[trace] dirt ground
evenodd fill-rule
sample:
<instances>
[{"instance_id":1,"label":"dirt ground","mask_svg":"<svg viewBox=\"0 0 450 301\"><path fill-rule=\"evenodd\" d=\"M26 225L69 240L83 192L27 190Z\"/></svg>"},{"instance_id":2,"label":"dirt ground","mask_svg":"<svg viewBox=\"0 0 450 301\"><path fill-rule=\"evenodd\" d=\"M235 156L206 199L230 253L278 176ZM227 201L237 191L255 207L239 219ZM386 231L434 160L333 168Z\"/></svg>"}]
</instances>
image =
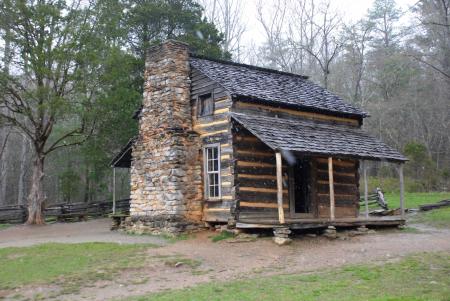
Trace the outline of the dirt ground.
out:
<instances>
[{"instance_id":1,"label":"dirt ground","mask_svg":"<svg viewBox=\"0 0 450 301\"><path fill-rule=\"evenodd\" d=\"M349 237L344 234L340 239L331 240L321 237L300 236L295 238L291 245L281 247L274 244L269 237L259 238L254 241L230 243L226 240L213 243L210 237L217 234L211 231L199 232L191 239L164 244L160 238L127 236L116 233L111 233L106 229L91 229L93 225L106 225L106 221L94 221L86 223L91 232L85 233L73 229L85 227L84 223L52 225L50 231L44 227L38 231L46 232L37 238L29 234L20 238L13 236L31 231L17 227L0 231L0 246L5 246L8 242L3 241L8 237L15 239L9 245L28 245L45 241L75 242L88 241L147 242L159 243L161 247L147 250L149 258L153 258L145 268L124 272L113 281L103 281L89 287L85 287L75 294L59 296L57 300L106 300L145 294L170 289L182 288L205 282L259 277L268 275L309 272L349 264L398 260L402 256L418 252L439 251L450 252L450 229L438 229L426 227L422 225L413 225L421 231L412 232L393 229L387 230L379 230L374 234ZM191 259L201 263L195 267L184 264L178 267L165 264L163 259L172 256ZM31 296L38 292L48 292L56 289L51 287L30 287L19 292L25 296ZM71 229L68 237L66 230Z\"/></svg>"},{"instance_id":2,"label":"dirt ground","mask_svg":"<svg viewBox=\"0 0 450 301\"><path fill-rule=\"evenodd\" d=\"M152 243L158 245L163 245L166 243L164 239L158 237L146 236L133 236L115 231L110 231L111 220L106 218L104 219L95 219L84 222L64 223L60 223L48 224L44 226L35 226L19 225L10 227L0 231L0 248L7 247L22 247L49 242L64 243L102 242L127 243Z\"/></svg>"}]
</instances>

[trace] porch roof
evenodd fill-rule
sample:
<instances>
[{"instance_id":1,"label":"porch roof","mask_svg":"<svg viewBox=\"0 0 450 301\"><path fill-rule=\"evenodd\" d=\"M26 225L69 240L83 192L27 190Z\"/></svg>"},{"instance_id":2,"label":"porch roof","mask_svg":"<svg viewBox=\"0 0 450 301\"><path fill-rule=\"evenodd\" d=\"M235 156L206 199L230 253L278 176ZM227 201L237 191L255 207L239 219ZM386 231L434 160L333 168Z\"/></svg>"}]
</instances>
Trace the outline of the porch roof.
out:
<instances>
[{"instance_id":1,"label":"porch roof","mask_svg":"<svg viewBox=\"0 0 450 301\"><path fill-rule=\"evenodd\" d=\"M232 113L231 118L244 127L274 150L299 152L305 154L331 156L347 157L370 160L384 160L396 162L403 162L408 160L402 154L358 128L345 125L341 125L307 120L296 120L236 113Z\"/></svg>"},{"instance_id":2,"label":"porch roof","mask_svg":"<svg viewBox=\"0 0 450 301\"><path fill-rule=\"evenodd\" d=\"M130 168L131 164L132 155L131 150L132 152L132 147L137 137L132 137L134 138L130 139L127 143L120 151L111 161L110 163L111 167L120 168Z\"/></svg>"}]
</instances>

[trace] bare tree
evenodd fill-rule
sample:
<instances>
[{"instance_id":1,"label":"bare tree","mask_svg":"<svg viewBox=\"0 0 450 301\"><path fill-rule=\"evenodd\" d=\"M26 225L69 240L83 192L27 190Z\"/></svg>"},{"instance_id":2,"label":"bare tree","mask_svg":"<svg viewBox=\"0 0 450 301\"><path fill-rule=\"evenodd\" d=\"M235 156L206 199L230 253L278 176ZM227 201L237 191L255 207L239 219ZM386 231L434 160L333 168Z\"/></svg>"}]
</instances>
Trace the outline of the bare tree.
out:
<instances>
[{"instance_id":1,"label":"bare tree","mask_svg":"<svg viewBox=\"0 0 450 301\"><path fill-rule=\"evenodd\" d=\"M308 53L316 62L319 66L322 73L322 79L324 87L327 88L331 65L336 58L343 45L343 43L339 36L342 24L342 20L338 13L333 11L329 0L320 6L316 15L308 14L309 22L311 26L310 31L310 36L307 43L300 41L300 47Z\"/></svg>"},{"instance_id":2,"label":"bare tree","mask_svg":"<svg viewBox=\"0 0 450 301\"><path fill-rule=\"evenodd\" d=\"M278 0L273 2L271 6L260 0L257 4L257 19L264 31L265 37L265 41L259 50L264 60L263 64L277 69L281 69L285 71L295 72L298 70L297 65L297 53L293 49L290 44L287 33L289 16L288 14L289 10L288 4L286 0Z\"/></svg>"},{"instance_id":3,"label":"bare tree","mask_svg":"<svg viewBox=\"0 0 450 301\"><path fill-rule=\"evenodd\" d=\"M224 51L231 53L237 61L241 61L242 51L242 45L241 40L246 28L243 16L243 2L238 0L204 0L200 2L205 9L208 20L209 20L215 24L224 36L224 40L223 47Z\"/></svg>"}]
</instances>

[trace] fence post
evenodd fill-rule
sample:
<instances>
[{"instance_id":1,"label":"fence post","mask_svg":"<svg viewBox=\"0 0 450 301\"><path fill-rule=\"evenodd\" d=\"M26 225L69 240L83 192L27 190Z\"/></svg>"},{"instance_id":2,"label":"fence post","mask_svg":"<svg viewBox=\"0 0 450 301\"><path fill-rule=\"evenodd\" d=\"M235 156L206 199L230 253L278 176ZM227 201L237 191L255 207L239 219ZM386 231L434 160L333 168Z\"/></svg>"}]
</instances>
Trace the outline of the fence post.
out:
<instances>
[{"instance_id":1,"label":"fence post","mask_svg":"<svg viewBox=\"0 0 450 301\"><path fill-rule=\"evenodd\" d=\"M116 170L114 166L113 169L113 204L112 213L115 214L116 212Z\"/></svg>"}]
</instances>

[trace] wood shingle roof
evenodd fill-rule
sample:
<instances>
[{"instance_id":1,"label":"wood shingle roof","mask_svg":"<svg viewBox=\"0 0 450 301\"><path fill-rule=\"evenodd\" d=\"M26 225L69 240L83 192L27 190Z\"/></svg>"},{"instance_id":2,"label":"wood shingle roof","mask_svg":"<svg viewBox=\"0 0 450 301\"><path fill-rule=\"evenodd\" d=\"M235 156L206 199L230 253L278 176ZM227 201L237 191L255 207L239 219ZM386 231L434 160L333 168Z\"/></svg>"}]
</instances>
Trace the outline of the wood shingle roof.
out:
<instances>
[{"instance_id":1,"label":"wood shingle roof","mask_svg":"<svg viewBox=\"0 0 450 301\"><path fill-rule=\"evenodd\" d=\"M232 113L231 118L237 122L257 137L274 150L299 152L305 154L348 157L360 159L377 160L384 160L398 162L402 162L407 160L404 156L394 149L368 134L359 128L354 127L307 120L286 119L271 117Z\"/></svg>"},{"instance_id":2,"label":"wood shingle roof","mask_svg":"<svg viewBox=\"0 0 450 301\"><path fill-rule=\"evenodd\" d=\"M236 96L245 97L277 104L294 106L307 109L325 111L344 114L355 115L363 117L367 115L364 111L344 101L343 99L309 80L305 76L297 75L259 67L223 61L214 60L191 56L190 61L191 66L195 68L226 89L231 95Z\"/></svg>"}]
</instances>

